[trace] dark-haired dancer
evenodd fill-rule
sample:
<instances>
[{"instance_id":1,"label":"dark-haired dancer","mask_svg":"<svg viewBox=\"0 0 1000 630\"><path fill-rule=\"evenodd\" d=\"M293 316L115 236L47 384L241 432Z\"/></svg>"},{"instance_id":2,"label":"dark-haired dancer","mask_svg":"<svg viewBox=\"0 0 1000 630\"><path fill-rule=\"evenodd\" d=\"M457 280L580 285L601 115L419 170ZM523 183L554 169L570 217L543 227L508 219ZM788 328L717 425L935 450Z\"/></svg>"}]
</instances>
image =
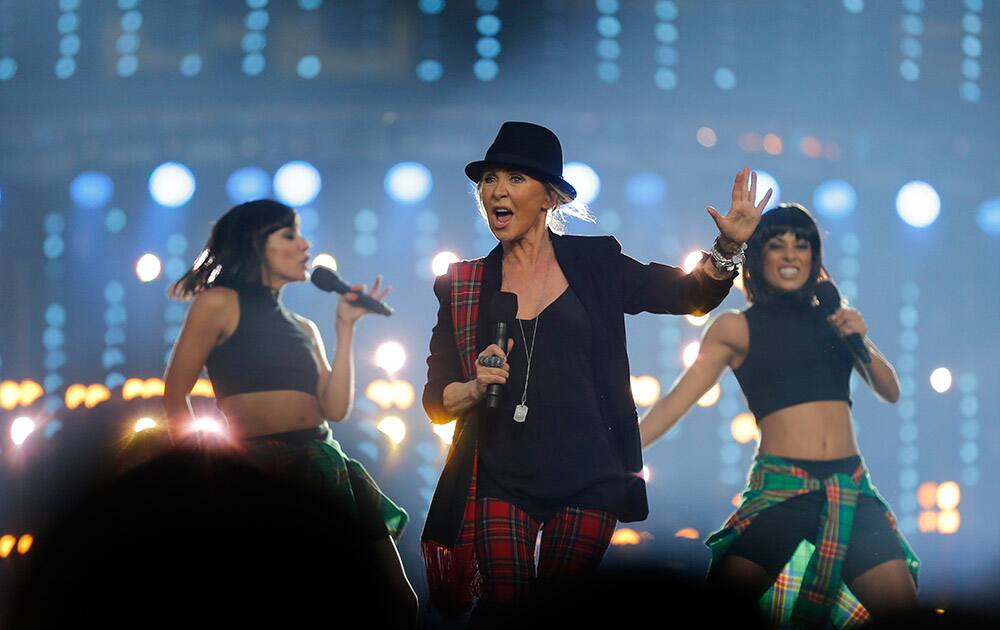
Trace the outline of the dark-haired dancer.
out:
<instances>
[{"instance_id":1,"label":"dark-haired dancer","mask_svg":"<svg viewBox=\"0 0 1000 630\"><path fill-rule=\"evenodd\" d=\"M235 206L219 219L195 267L170 287L173 298L194 299L166 370L164 402L172 436L182 436L193 419L188 397L203 367L207 367L220 406L234 438L240 442L249 458L271 472L321 485L346 512L356 517L373 543L373 552L385 570L386 608L399 610L396 617L412 625L416 615L416 599L405 575L394 542L407 522L407 514L381 493L361 464L347 457L332 436L326 420L340 421L349 414L354 394L352 343L355 325L366 310L352 304L358 294L349 292L336 305L337 350L331 367L318 328L314 323L284 308L279 293L286 284L306 280L310 244L299 232L299 218L294 209L272 200L257 200ZM379 291L379 278L369 293L379 300L389 291Z\"/></svg>"},{"instance_id":2,"label":"dark-haired dancer","mask_svg":"<svg viewBox=\"0 0 1000 630\"><path fill-rule=\"evenodd\" d=\"M590 216L574 201L576 190L562 178L562 149L553 132L535 124L505 122L483 160L468 164L464 172L475 184L481 213L499 243L487 257L453 264L434 286L440 306L431 341L423 406L434 423L458 419L454 442L428 514L422 542L433 604L444 609L462 609L472 602L477 572L482 577L480 605L472 617L478 622L494 614L500 617L525 599L534 584L536 534L542 530L537 577L546 578L586 575L596 569L609 544L616 522L645 519L647 511L636 411L631 395L623 314L628 313L705 313L719 304L731 288L732 260L755 227L762 208L751 201L746 170L737 177L731 210L725 217L711 210L720 232L713 260L707 255L692 273L655 263L642 264L623 254L614 237L562 236L563 215ZM507 321L513 343L502 349L491 343L490 305L499 291L517 294L518 311ZM487 411L485 399L488 385L507 383L499 409ZM498 356L500 367L490 365Z\"/></svg>"},{"instance_id":3,"label":"dark-haired dancer","mask_svg":"<svg viewBox=\"0 0 1000 630\"><path fill-rule=\"evenodd\" d=\"M739 586L756 600L769 590L803 539L813 542L818 551L813 554L792 612L792 623L824 626L845 583L874 618L916 606L917 559L897 529L889 508L872 485L855 441L850 408L849 377L855 367L878 398L894 403L900 395L895 370L867 337L867 326L860 312L844 306L825 318L813 301L817 280L829 280L822 263L820 237L816 223L803 206L784 204L766 213L748 243L743 274L750 309L720 315L705 332L698 357L671 389L646 415L639 426L644 448L673 426L717 380L727 365L733 370L757 420L760 434L759 448L741 506L707 542L714 555L709 580ZM859 333L872 357L870 366L856 360L839 337Z\"/></svg>"}]
</instances>

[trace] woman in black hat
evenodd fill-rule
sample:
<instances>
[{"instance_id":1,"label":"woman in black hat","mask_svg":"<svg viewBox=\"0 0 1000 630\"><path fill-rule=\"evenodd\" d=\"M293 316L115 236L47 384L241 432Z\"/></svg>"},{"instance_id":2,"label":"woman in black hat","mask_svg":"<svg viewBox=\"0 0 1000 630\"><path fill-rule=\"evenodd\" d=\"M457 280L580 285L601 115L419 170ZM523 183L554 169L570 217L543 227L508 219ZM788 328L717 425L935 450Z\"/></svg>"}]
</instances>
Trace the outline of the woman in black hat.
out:
<instances>
[{"instance_id":1,"label":"woman in black hat","mask_svg":"<svg viewBox=\"0 0 1000 630\"><path fill-rule=\"evenodd\" d=\"M440 307L432 336L423 405L433 423L457 422L453 445L429 511L422 542L432 604L448 613L466 609L480 593L479 614L505 610L525 600L535 579L535 536L542 530L537 576L545 578L585 575L598 567L617 522L643 520L648 513L635 404L631 396L623 313L705 313L719 304L729 291L738 259L771 194L755 207L756 179L746 169L736 176L730 212L724 216L708 208L721 232L712 250L691 273L657 263L643 264L623 254L615 238L562 236L562 215L590 216L573 204L577 192L562 177L562 149L556 136L544 127L524 122L506 122L483 160L468 164L465 172L474 183L481 211L500 244L485 258L455 263L434 284ZM490 315L498 292L516 293L516 313ZM505 319L512 338L505 349L490 343L495 317ZM489 384L504 385L498 408L488 410L485 398Z\"/></svg>"}]
</instances>

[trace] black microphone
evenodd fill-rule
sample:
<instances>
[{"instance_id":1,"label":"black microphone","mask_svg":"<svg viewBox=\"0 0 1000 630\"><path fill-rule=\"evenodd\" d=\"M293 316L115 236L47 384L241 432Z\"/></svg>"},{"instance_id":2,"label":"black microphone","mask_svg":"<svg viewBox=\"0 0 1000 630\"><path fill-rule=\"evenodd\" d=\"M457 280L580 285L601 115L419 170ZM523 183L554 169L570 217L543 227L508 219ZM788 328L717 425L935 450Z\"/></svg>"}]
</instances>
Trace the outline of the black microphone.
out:
<instances>
[{"instance_id":1,"label":"black microphone","mask_svg":"<svg viewBox=\"0 0 1000 630\"><path fill-rule=\"evenodd\" d=\"M317 264L311 271L310 280L318 288L326 292L334 292L342 294L353 291L350 285L345 282L335 270ZM352 302L374 313L386 316L392 315L394 309L363 292L356 292L358 297Z\"/></svg>"},{"instance_id":2,"label":"black microphone","mask_svg":"<svg viewBox=\"0 0 1000 630\"><path fill-rule=\"evenodd\" d=\"M517 295L513 293L500 291L494 297L491 305L490 320L495 326L495 334L492 341L506 353L508 342L508 322L516 318L518 307ZM494 383L487 386L487 408L494 409L499 407L504 385Z\"/></svg>"},{"instance_id":3,"label":"black microphone","mask_svg":"<svg viewBox=\"0 0 1000 630\"><path fill-rule=\"evenodd\" d=\"M841 307L841 297L837 288L832 282L826 281L816 283L815 294L821 310L825 316L829 316ZM853 333L843 338L853 355L866 365L871 365L872 358L859 333Z\"/></svg>"}]
</instances>

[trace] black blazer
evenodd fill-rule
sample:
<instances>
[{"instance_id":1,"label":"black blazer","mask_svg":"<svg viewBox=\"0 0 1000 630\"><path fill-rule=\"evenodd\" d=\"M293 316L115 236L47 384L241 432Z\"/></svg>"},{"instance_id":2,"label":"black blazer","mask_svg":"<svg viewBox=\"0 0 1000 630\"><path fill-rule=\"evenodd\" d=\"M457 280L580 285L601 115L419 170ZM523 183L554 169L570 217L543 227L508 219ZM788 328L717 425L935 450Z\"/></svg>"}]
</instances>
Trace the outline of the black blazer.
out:
<instances>
[{"instance_id":1,"label":"black blazer","mask_svg":"<svg viewBox=\"0 0 1000 630\"><path fill-rule=\"evenodd\" d=\"M717 281L704 274L687 274L681 269L657 263L643 264L624 254L615 237L562 236L549 232L557 260L568 282L586 310L591 322L594 381L602 414L628 479L625 507L620 517L621 522L644 520L648 514L645 483L641 476L642 460L637 411L632 397L624 315L643 312L679 314L704 314L722 303L732 284L731 280ZM451 546L458 535L471 476L476 444L476 425L485 401L458 420L453 444L427 516L424 537ZM442 406L443 389L451 383L464 381L451 318L451 281L446 273L435 281L434 290L439 302L438 319L431 336L427 383L423 392L423 407L432 421L445 422L453 419ZM481 352L490 342L489 304L502 285L502 250L500 244L485 259L480 293L476 351Z\"/></svg>"}]
</instances>

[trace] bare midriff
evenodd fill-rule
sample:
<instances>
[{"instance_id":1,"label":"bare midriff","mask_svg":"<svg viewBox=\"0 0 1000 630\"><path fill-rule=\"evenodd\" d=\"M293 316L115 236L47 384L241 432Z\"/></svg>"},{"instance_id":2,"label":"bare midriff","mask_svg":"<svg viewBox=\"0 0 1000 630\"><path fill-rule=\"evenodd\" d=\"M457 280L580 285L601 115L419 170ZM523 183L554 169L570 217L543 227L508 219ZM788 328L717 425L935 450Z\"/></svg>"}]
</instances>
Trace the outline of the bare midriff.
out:
<instances>
[{"instance_id":1,"label":"bare midriff","mask_svg":"<svg viewBox=\"0 0 1000 630\"><path fill-rule=\"evenodd\" d=\"M233 395L218 401L218 405L228 421L230 429L236 438L246 438L319 427L325 421L317 397L304 392L292 390L256 392Z\"/></svg>"},{"instance_id":2,"label":"bare midriff","mask_svg":"<svg viewBox=\"0 0 1000 630\"><path fill-rule=\"evenodd\" d=\"M814 401L783 408L764 417L759 423L761 438L759 449L761 453L806 460L832 460L854 456L859 453L853 429L850 407L846 401Z\"/></svg>"}]
</instances>

